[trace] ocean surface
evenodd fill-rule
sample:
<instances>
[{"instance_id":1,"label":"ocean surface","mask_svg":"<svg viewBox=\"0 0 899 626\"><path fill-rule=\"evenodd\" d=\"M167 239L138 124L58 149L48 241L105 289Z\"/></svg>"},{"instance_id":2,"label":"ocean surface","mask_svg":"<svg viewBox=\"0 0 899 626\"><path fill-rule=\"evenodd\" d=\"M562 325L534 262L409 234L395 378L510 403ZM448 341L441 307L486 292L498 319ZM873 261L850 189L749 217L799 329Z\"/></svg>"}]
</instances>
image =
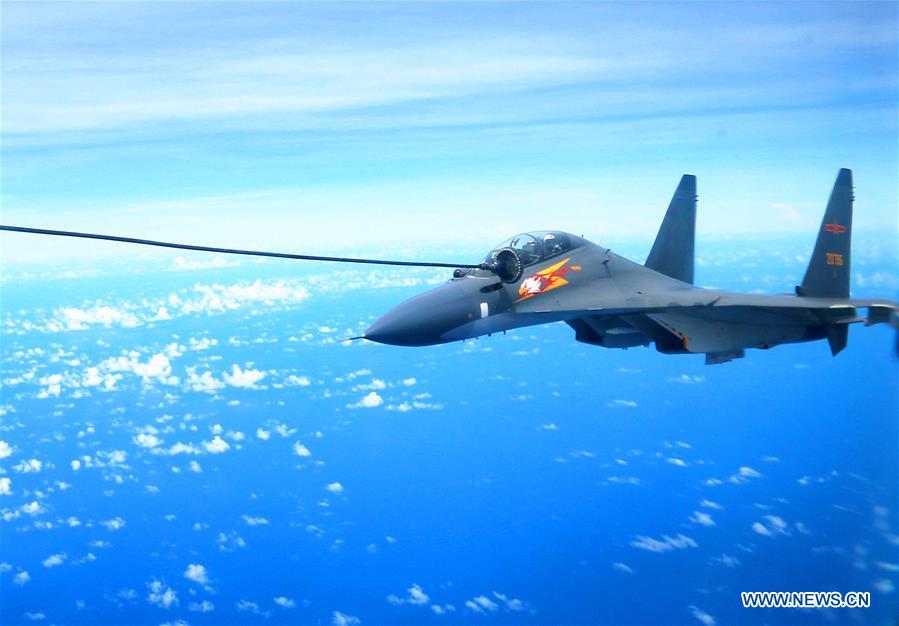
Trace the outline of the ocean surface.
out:
<instances>
[{"instance_id":1,"label":"ocean surface","mask_svg":"<svg viewBox=\"0 0 899 626\"><path fill-rule=\"evenodd\" d=\"M899 479L896 333L884 325L851 328L848 349L833 359L825 341L749 352L744 360L706 367L701 356L665 356L651 349L609 350L578 344L564 323L530 328L468 342L413 349L346 341L395 304L448 278L444 270L376 269L161 254L142 260L3 268L0 443L0 624L772 624L891 623L899 613ZM697 284L741 291L789 292L802 278L810 241L788 238L700 243ZM857 237L853 261L853 295L897 297L895 240ZM740 591L871 591L870 609L743 609ZM615 250L638 258L643 247L619 248Z\"/></svg>"}]
</instances>

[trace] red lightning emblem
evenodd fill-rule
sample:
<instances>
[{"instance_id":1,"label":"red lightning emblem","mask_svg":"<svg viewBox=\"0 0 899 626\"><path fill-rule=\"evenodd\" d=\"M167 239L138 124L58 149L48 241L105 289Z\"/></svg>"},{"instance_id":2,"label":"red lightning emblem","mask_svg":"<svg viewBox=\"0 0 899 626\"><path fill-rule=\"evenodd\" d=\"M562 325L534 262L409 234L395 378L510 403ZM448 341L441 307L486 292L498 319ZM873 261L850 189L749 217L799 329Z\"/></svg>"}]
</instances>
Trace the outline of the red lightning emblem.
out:
<instances>
[{"instance_id":1,"label":"red lightning emblem","mask_svg":"<svg viewBox=\"0 0 899 626\"><path fill-rule=\"evenodd\" d=\"M841 234L846 231L846 227L833 222L832 224L825 224L824 229L825 231L837 234Z\"/></svg>"}]
</instances>

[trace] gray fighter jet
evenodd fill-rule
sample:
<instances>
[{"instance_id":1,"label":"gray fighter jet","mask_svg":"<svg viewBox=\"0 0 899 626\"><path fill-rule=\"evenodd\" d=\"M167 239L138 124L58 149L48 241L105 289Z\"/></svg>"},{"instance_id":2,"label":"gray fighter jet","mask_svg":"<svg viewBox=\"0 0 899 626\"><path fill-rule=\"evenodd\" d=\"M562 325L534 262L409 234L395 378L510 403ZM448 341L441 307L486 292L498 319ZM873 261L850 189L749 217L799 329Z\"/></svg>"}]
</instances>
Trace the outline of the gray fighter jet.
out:
<instances>
[{"instance_id":1,"label":"gray fighter jet","mask_svg":"<svg viewBox=\"0 0 899 626\"><path fill-rule=\"evenodd\" d=\"M899 305L891 300L851 299L849 291L853 193L851 170L841 169L831 194L812 256L801 285L788 295L755 295L700 288L693 285L696 202L696 176L684 175L676 190L646 262L642 266L569 232L547 231L520 234L497 246L479 265L320 256L191 245L119 236L1 225L3 231L94 239L189 250L304 260L407 266L455 267L453 278L442 286L405 301L376 321L359 339L401 346L424 346L463 340L521 327L563 321L574 330L576 341L612 349L652 345L664 354L704 354L708 365L743 357L747 348L767 349L780 344L827 339L834 356L847 346L849 324L860 322L870 325L886 321L899 328Z\"/></svg>"},{"instance_id":2,"label":"gray fighter jet","mask_svg":"<svg viewBox=\"0 0 899 626\"><path fill-rule=\"evenodd\" d=\"M747 348L767 349L782 344L826 339L834 356L846 347L850 323L896 323L897 302L885 300L849 298L853 193L851 170L843 168L838 174L802 284L789 295L743 294L694 286L694 246L697 197L695 176L685 174L678 185L646 262L642 266L600 246L569 233L549 231L520 234L497 246L478 268L457 269L448 283L404 302L376 321L362 336L370 341L403 346L423 346L467 339L521 327L560 321L572 327L577 341L607 348L628 348L652 344L664 354L704 353L708 365L743 357Z\"/></svg>"}]
</instances>

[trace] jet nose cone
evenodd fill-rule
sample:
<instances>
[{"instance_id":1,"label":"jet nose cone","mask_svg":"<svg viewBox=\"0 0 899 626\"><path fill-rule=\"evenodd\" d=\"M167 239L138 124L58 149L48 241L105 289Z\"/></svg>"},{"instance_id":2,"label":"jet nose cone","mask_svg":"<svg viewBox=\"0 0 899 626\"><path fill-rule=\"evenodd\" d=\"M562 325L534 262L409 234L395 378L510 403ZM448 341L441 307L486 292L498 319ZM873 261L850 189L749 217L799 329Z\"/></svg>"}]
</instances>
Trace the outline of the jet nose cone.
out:
<instances>
[{"instance_id":1,"label":"jet nose cone","mask_svg":"<svg viewBox=\"0 0 899 626\"><path fill-rule=\"evenodd\" d=\"M403 346L419 346L432 345L447 342L441 335L473 318L472 306L469 299L456 283L449 283L410 299L400 304L378 319L364 334L365 339L380 343Z\"/></svg>"},{"instance_id":2,"label":"jet nose cone","mask_svg":"<svg viewBox=\"0 0 899 626\"><path fill-rule=\"evenodd\" d=\"M427 344L414 342L414 334L411 330L412 320L396 307L392 310L378 319L372 325L363 335L364 339L380 343L394 345L425 345Z\"/></svg>"}]
</instances>

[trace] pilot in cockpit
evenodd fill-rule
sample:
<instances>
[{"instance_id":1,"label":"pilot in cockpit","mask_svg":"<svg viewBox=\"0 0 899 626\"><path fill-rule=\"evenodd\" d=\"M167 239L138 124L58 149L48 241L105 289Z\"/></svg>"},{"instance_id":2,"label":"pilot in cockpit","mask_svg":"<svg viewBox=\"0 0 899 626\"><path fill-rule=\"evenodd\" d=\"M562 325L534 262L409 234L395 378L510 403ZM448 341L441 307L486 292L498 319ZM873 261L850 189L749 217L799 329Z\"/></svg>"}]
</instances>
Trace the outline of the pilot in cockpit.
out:
<instances>
[{"instance_id":1,"label":"pilot in cockpit","mask_svg":"<svg viewBox=\"0 0 899 626\"><path fill-rule=\"evenodd\" d=\"M543 238L543 244L544 254L546 257L550 257L562 252L566 249L565 243L557 234L549 232L545 234Z\"/></svg>"}]
</instances>

